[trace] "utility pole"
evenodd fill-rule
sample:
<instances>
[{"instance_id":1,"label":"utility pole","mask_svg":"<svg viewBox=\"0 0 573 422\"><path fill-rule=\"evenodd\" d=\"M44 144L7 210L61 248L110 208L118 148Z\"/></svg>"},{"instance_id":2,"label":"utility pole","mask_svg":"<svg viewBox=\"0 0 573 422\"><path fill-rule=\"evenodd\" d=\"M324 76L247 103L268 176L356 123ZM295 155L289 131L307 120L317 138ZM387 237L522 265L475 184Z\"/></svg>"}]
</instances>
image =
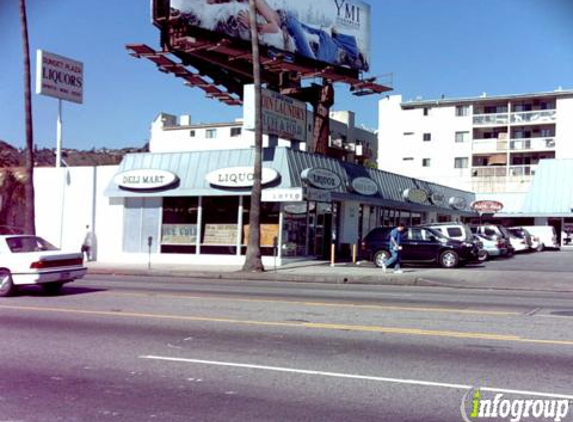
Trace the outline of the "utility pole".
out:
<instances>
[{"instance_id":1,"label":"utility pole","mask_svg":"<svg viewBox=\"0 0 573 422\"><path fill-rule=\"evenodd\" d=\"M31 235L35 235L35 208L33 176L34 172L34 151L31 96L31 81L30 58L29 42L26 7L25 0L19 0L19 6L24 62L24 79L25 113L26 139L25 170L26 170L25 189L25 214L24 225L25 233Z\"/></svg>"},{"instance_id":2,"label":"utility pole","mask_svg":"<svg viewBox=\"0 0 573 422\"><path fill-rule=\"evenodd\" d=\"M260 241L260 212L261 208L262 176L262 140L261 87L260 57L258 33L256 4L255 0L249 0L249 8L253 66L254 90L255 88L254 102L255 124L254 173L249 218L249 233L245 263L244 262L243 271L256 272L264 272L261 256Z\"/></svg>"}]
</instances>

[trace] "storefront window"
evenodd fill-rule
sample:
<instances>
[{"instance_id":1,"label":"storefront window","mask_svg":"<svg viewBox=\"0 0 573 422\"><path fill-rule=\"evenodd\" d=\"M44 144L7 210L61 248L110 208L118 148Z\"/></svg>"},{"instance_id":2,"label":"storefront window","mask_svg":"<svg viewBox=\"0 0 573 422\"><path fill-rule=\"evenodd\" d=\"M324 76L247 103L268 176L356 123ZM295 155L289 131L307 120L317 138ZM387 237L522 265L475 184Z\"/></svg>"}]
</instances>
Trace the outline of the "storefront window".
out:
<instances>
[{"instance_id":1,"label":"storefront window","mask_svg":"<svg viewBox=\"0 0 573 422\"><path fill-rule=\"evenodd\" d=\"M279 227L280 203L262 202L261 205L260 222L261 238L261 254L267 256L273 256L275 252L274 246L278 247ZM249 230L250 207L251 201L251 197L244 197L243 201L243 226L241 234L242 238L242 254L246 254L246 246L248 242ZM276 252L278 255L278 250Z\"/></svg>"},{"instance_id":2,"label":"storefront window","mask_svg":"<svg viewBox=\"0 0 573 422\"><path fill-rule=\"evenodd\" d=\"M305 256L306 238L307 202L302 203L285 203L283 207L284 215L283 213L282 257ZM315 205L313 202L312 204L313 208Z\"/></svg>"},{"instance_id":3,"label":"storefront window","mask_svg":"<svg viewBox=\"0 0 573 422\"><path fill-rule=\"evenodd\" d=\"M236 250L238 229L238 217L239 197L202 197L202 229L201 254L236 254Z\"/></svg>"},{"instance_id":4,"label":"storefront window","mask_svg":"<svg viewBox=\"0 0 573 422\"><path fill-rule=\"evenodd\" d=\"M161 237L161 253L196 253L197 232L198 198L194 197L167 197L163 199L163 211Z\"/></svg>"}]
</instances>

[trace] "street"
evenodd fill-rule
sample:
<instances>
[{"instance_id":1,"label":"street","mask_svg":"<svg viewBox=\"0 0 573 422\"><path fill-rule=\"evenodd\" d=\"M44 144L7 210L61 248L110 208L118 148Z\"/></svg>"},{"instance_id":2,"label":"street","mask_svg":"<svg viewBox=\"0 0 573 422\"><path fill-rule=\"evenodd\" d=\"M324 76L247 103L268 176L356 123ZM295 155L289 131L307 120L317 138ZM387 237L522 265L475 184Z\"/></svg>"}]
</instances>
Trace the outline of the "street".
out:
<instances>
[{"instance_id":1,"label":"street","mask_svg":"<svg viewBox=\"0 0 573 422\"><path fill-rule=\"evenodd\" d=\"M460 407L465 393L475 386L491 396L497 392L512 398L572 398L573 294L558 292L501 291L431 287L266 282L96 275L66 286L61 296L46 296L33 287L0 302L1 332L0 395L0 421L26 422L79 421L433 421L462 421ZM527 262L539 270L540 278L558 255L546 253L490 263L493 269L507 268L507 277L512 277L512 268L523 268ZM554 265L564 275L571 262L560 262Z\"/></svg>"}]
</instances>

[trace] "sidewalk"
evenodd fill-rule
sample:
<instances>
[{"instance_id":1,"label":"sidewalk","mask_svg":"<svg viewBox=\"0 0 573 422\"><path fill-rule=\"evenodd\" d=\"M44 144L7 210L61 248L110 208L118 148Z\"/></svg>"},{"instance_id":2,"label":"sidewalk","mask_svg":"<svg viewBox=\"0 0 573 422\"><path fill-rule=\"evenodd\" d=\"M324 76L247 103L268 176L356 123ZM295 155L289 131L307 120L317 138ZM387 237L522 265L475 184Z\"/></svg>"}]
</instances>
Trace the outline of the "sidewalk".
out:
<instances>
[{"instance_id":1,"label":"sidewalk","mask_svg":"<svg viewBox=\"0 0 573 422\"><path fill-rule=\"evenodd\" d=\"M172 264L152 264L151 269L145 264L134 264L91 262L87 263L90 275L145 276L178 278L190 281L194 279L215 279L241 281L309 282L314 283L349 284L367 284L446 287L454 288L561 292L573 292L573 274L526 271L508 271L484 270L480 265L451 269L445 269L434 267L406 267L403 274L394 274L391 269L386 273L367 262L357 264L340 263L332 267L329 262L308 260L288 264L278 268L266 267L266 271L262 273L243 272L239 266L207 266Z\"/></svg>"}]
</instances>

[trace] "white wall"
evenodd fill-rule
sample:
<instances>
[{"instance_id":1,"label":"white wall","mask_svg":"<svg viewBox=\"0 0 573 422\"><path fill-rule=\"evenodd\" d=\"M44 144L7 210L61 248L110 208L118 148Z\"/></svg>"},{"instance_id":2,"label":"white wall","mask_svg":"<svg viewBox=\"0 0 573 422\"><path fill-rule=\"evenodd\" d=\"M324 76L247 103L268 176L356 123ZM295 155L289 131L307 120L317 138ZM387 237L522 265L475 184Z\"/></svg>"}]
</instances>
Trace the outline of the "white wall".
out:
<instances>
[{"instance_id":1,"label":"white wall","mask_svg":"<svg viewBox=\"0 0 573 422\"><path fill-rule=\"evenodd\" d=\"M36 168L34 175L36 218L36 230L38 234L62 249L74 251L80 251L86 232L87 224L91 227L96 237L95 257L99 259L121 253L123 229L123 200L104 197L103 192L117 170L118 166L101 166L103 167Z\"/></svg>"},{"instance_id":2,"label":"white wall","mask_svg":"<svg viewBox=\"0 0 573 422\"><path fill-rule=\"evenodd\" d=\"M339 243L344 243L355 244L358 240L358 234L359 212L360 202L344 202L341 204L340 217L340 222Z\"/></svg>"},{"instance_id":3,"label":"white wall","mask_svg":"<svg viewBox=\"0 0 573 422\"><path fill-rule=\"evenodd\" d=\"M556 158L561 159L569 159L573 158L573 98L557 98L557 120L558 124L556 126Z\"/></svg>"}]
</instances>

